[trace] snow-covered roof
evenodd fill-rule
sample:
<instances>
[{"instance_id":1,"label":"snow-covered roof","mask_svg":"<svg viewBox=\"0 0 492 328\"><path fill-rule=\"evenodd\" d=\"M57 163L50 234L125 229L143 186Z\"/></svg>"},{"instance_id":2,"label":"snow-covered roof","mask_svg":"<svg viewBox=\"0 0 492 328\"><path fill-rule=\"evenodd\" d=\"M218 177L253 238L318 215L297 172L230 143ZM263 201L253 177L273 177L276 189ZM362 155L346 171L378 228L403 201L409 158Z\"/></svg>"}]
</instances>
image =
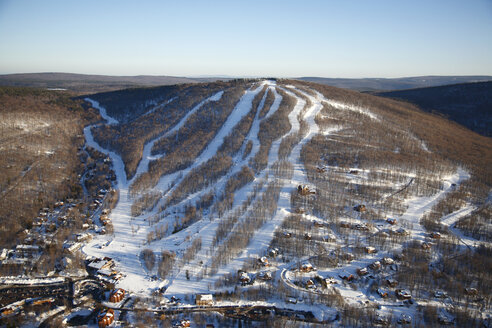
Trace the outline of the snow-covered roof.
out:
<instances>
[{"instance_id":1,"label":"snow-covered roof","mask_svg":"<svg viewBox=\"0 0 492 328\"><path fill-rule=\"evenodd\" d=\"M198 294L197 296L196 294L196 299L200 301L213 301L213 295L211 294Z\"/></svg>"}]
</instances>

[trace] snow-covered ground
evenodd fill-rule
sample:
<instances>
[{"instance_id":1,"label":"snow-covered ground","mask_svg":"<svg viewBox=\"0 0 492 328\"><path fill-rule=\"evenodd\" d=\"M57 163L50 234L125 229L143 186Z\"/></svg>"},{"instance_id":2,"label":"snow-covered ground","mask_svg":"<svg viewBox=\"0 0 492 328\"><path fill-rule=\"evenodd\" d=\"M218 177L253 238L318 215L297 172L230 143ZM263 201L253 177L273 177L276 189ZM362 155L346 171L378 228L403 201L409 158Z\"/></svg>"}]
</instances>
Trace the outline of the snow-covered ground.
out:
<instances>
[{"instance_id":1,"label":"snow-covered ground","mask_svg":"<svg viewBox=\"0 0 492 328\"><path fill-rule=\"evenodd\" d=\"M82 249L86 254L97 257L109 256L116 260L116 268L126 275L117 285L136 294L148 295L157 287L167 286L166 295L179 295L209 292L217 281L226 274L237 272L251 259L255 259L265 254L277 230L288 215L292 213L291 194L298 185L305 185L309 183L301 156L302 148L318 133L328 138L332 137L343 127L338 125L320 128L314 120L323 108L323 104L331 105L337 110L358 112L372 120L381 121L378 116L364 107L332 101L314 90L305 91L289 86L281 89L297 101L288 118L291 128L289 132L273 142L268 155L268 166L262 171L257 173L253 181L235 192L233 208L220 218L205 212L204 219L179 232L147 244L147 234L157 227L149 224L148 217L158 214L159 208L190 172L216 155L219 148L232 130L251 109L253 99L265 86L274 94L274 102L266 116L260 119L259 114L265 102L266 92L261 100L250 130L239 153L233 158L234 166L213 185L188 196L185 201L167 208L160 225L174 222L173 211L178 211L185 202L191 203L207 192L215 190L219 193L223 190L228 178L237 172L253 158L260 148L258 136L261 122L270 117L278 110L282 97L278 91L280 87L273 81L262 81L245 92L223 125L192 165L175 173L162 176L154 189L163 193L163 197L153 210L138 217L131 217L131 206L134 200L129 195L128 189L135 177L147 171L149 162L158 157L150 155L153 145L160 137L150 141L144 146L143 155L134 178L128 182L120 155L102 148L94 140L89 126L84 129L87 144L112 157L121 199L110 215L114 228L114 234L110 236L97 236ZM265 185L273 181L279 182L280 194L274 214L254 233L247 246L232 260L219 268L216 274L197 279L197 274L210 265L218 247L212 246L216 230L224 219L243 204L256 188L260 190L255 199L260 197ZM459 168L455 173L442 178L442 189L428 197L415 197L406 199L403 204L404 214L392 216L398 220L395 228L405 227L411 240L425 241L429 234L420 223L421 218L458 185L470 177L467 171ZM157 254L164 250L177 252L178 262L184 251L197 237L201 238L202 247L189 263L182 263L173 270L165 282L149 278L156 271L148 272L143 266L140 256L142 249L150 248ZM335 268L319 268L318 275L334 277L339 283L334 288L350 304L364 305L375 300L365 289L357 289L342 283L338 276L345 271L355 275L358 268L366 267L387 254L381 251L377 254L366 254L354 261ZM413 172L395 172L400 179L395 183L390 179L372 182L370 173L388 172L383 168L370 171L358 168L343 168L327 166L343 183L381 187L396 191L413 182L417 175ZM285 137L297 135L301 126L299 120L304 121L308 129L299 139L286 160L293 167L292 176L285 178L276 176L274 165L279 159L279 148ZM470 246L477 242L464 236L453 227L454 223L476 210L474 205L468 204L464 207L442 218L441 223L455 233L465 245ZM292 283L297 279L310 277L314 274L295 275L291 264L273 268L286 286L297 292L308 293ZM164 136L172 135L183 127L190 116L206 103L221 100L223 90L205 99L186 114L180 121L166 132ZM99 109L102 117L110 124L117 124L98 103L89 99L95 108ZM236 225L240 224L255 203L254 199L238 218ZM400 312L383 303L381 313ZM252 141L252 149L248 156L243 156L247 141ZM313 214L306 214L305 218L311 221L324 222ZM316 316L321 318L327 313L327 308L318 308ZM352 222L359 222L360 218L347 215ZM424 150L429 151L422 140L421 146ZM109 240L113 240L107 247L101 248ZM357 170L356 174L348 171ZM276 300L279 305L283 300ZM300 308L299 304L291 306Z\"/></svg>"}]
</instances>

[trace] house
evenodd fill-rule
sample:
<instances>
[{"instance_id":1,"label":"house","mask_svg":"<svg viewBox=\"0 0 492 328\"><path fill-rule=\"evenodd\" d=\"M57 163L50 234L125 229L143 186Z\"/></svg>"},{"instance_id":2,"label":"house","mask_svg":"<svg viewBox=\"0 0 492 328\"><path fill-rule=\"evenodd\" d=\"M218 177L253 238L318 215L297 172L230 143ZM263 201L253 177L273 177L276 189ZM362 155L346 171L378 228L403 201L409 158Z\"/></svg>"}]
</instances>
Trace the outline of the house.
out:
<instances>
[{"instance_id":1,"label":"house","mask_svg":"<svg viewBox=\"0 0 492 328\"><path fill-rule=\"evenodd\" d=\"M389 324L389 322L388 318L380 314L376 314L376 316L374 320L373 321L374 323L379 325L383 325L385 326Z\"/></svg>"},{"instance_id":2,"label":"house","mask_svg":"<svg viewBox=\"0 0 492 328\"><path fill-rule=\"evenodd\" d=\"M382 261L384 265L391 265L395 262L394 261L393 259L388 257L384 257Z\"/></svg>"},{"instance_id":3,"label":"house","mask_svg":"<svg viewBox=\"0 0 492 328\"><path fill-rule=\"evenodd\" d=\"M355 256L351 253L342 253L340 257L341 259L346 261L349 262L353 261L355 258Z\"/></svg>"},{"instance_id":4,"label":"house","mask_svg":"<svg viewBox=\"0 0 492 328\"><path fill-rule=\"evenodd\" d=\"M465 288L465 293L468 295L478 295L478 290L475 288Z\"/></svg>"},{"instance_id":5,"label":"house","mask_svg":"<svg viewBox=\"0 0 492 328\"><path fill-rule=\"evenodd\" d=\"M326 168L321 167L317 167L316 169L317 173L324 173L326 172Z\"/></svg>"},{"instance_id":6,"label":"house","mask_svg":"<svg viewBox=\"0 0 492 328\"><path fill-rule=\"evenodd\" d=\"M377 293L383 298L389 297L388 296L388 291L386 289L380 288L378 290L377 288Z\"/></svg>"},{"instance_id":7,"label":"house","mask_svg":"<svg viewBox=\"0 0 492 328\"><path fill-rule=\"evenodd\" d=\"M269 250L269 256L274 257L276 257L279 253L279 252L278 248L273 248Z\"/></svg>"},{"instance_id":8,"label":"house","mask_svg":"<svg viewBox=\"0 0 492 328\"><path fill-rule=\"evenodd\" d=\"M242 285L249 284L251 282L251 278L249 276L246 272L241 272L239 279L239 281L240 281Z\"/></svg>"},{"instance_id":9,"label":"house","mask_svg":"<svg viewBox=\"0 0 492 328\"><path fill-rule=\"evenodd\" d=\"M387 285L391 287L396 287L398 285L398 281L394 279L390 278L386 280Z\"/></svg>"},{"instance_id":10,"label":"house","mask_svg":"<svg viewBox=\"0 0 492 328\"><path fill-rule=\"evenodd\" d=\"M398 221L394 218L387 218L386 222L390 224L391 225L395 225L397 222Z\"/></svg>"},{"instance_id":11,"label":"house","mask_svg":"<svg viewBox=\"0 0 492 328\"><path fill-rule=\"evenodd\" d=\"M377 253L377 252L376 248L375 248L371 246L367 246L366 248L365 246L365 250L367 254L370 254Z\"/></svg>"},{"instance_id":12,"label":"house","mask_svg":"<svg viewBox=\"0 0 492 328\"><path fill-rule=\"evenodd\" d=\"M186 319L184 319L180 321L178 327L187 328L187 327L191 327L191 323L190 320Z\"/></svg>"},{"instance_id":13,"label":"house","mask_svg":"<svg viewBox=\"0 0 492 328\"><path fill-rule=\"evenodd\" d=\"M365 212L366 210L366 206L363 204L358 205L354 206L354 210L358 212Z\"/></svg>"},{"instance_id":14,"label":"house","mask_svg":"<svg viewBox=\"0 0 492 328\"><path fill-rule=\"evenodd\" d=\"M402 324L411 324L412 320L412 318L411 316L404 313L402 313L400 317L397 322L397 323Z\"/></svg>"},{"instance_id":15,"label":"house","mask_svg":"<svg viewBox=\"0 0 492 328\"><path fill-rule=\"evenodd\" d=\"M266 267L269 266L269 262L267 257L264 256L260 258L259 261L259 262L261 265Z\"/></svg>"},{"instance_id":16,"label":"house","mask_svg":"<svg viewBox=\"0 0 492 328\"><path fill-rule=\"evenodd\" d=\"M293 235L289 232L283 232L283 237L287 238L291 238L292 236Z\"/></svg>"},{"instance_id":17,"label":"house","mask_svg":"<svg viewBox=\"0 0 492 328\"><path fill-rule=\"evenodd\" d=\"M345 228L351 228L351 224L349 222L345 221L341 221L340 223L340 227Z\"/></svg>"},{"instance_id":18,"label":"house","mask_svg":"<svg viewBox=\"0 0 492 328\"><path fill-rule=\"evenodd\" d=\"M65 242L63 245L63 247L68 253L73 254L82 247L82 243L78 242Z\"/></svg>"},{"instance_id":19,"label":"house","mask_svg":"<svg viewBox=\"0 0 492 328\"><path fill-rule=\"evenodd\" d=\"M316 192L315 191L311 191L307 186L298 185L297 190L298 194L302 196L308 196L306 195L316 194Z\"/></svg>"},{"instance_id":20,"label":"house","mask_svg":"<svg viewBox=\"0 0 492 328\"><path fill-rule=\"evenodd\" d=\"M39 246L35 245L28 245L22 244L24 245L17 245L16 248L16 254L20 257L32 257L40 252L40 250Z\"/></svg>"},{"instance_id":21,"label":"house","mask_svg":"<svg viewBox=\"0 0 492 328\"><path fill-rule=\"evenodd\" d=\"M412 297L409 291L407 290L402 289L398 289L395 291L397 298L407 300L412 298Z\"/></svg>"},{"instance_id":22,"label":"house","mask_svg":"<svg viewBox=\"0 0 492 328\"><path fill-rule=\"evenodd\" d=\"M301 265L300 270L301 272L308 273L312 271L316 271L316 267L315 269L309 262L306 262Z\"/></svg>"},{"instance_id":23,"label":"house","mask_svg":"<svg viewBox=\"0 0 492 328\"><path fill-rule=\"evenodd\" d=\"M306 212L307 211L303 208L302 207L298 208L295 210L296 215L297 214L305 214Z\"/></svg>"},{"instance_id":24,"label":"house","mask_svg":"<svg viewBox=\"0 0 492 328\"><path fill-rule=\"evenodd\" d=\"M403 236L409 235L409 231L408 233L404 228L399 228L399 229L393 232L393 234Z\"/></svg>"},{"instance_id":25,"label":"house","mask_svg":"<svg viewBox=\"0 0 492 328\"><path fill-rule=\"evenodd\" d=\"M329 286L327 285L337 284L337 281L332 277L328 277L322 280L322 284L325 288Z\"/></svg>"},{"instance_id":26,"label":"house","mask_svg":"<svg viewBox=\"0 0 492 328\"><path fill-rule=\"evenodd\" d=\"M323 241L328 242L336 242L336 236L333 234L331 233L323 237Z\"/></svg>"},{"instance_id":27,"label":"house","mask_svg":"<svg viewBox=\"0 0 492 328\"><path fill-rule=\"evenodd\" d=\"M0 253L0 261L2 261L6 259L8 255L9 250L4 248Z\"/></svg>"},{"instance_id":28,"label":"house","mask_svg":"<svg viewBox=\"0 0 492 328\"><path fill-rule=\"evenodd\" d=\"M309 279L306 283L306 288L309 289L315 289L316 287L316 286L313 280L311 279Z\"/></svg>"},{"instance_id":29,"label":"house","mask_svg":"<svg viewBox=\"0 0 492 328\"><path fill-rule=\"evenodd\" d=\"M306 240L312 240L312 235L309 233L305 233L304 238Z\"/></svg>"},{"instance_id":30,"label":"house","mask_svg":"<svg viewBox=\"0 0 492 328\"><path fill-rule=\"evenodd\" d=\"M98 271L102 269L109 269L113 267L114 265L114 260L108 257L104 257L103 259L99 258L95 259L88 264L88 268L94 270L94 271Z\"/></svg>"},{"instance_id":31,"label":"house","mask_svg":"<svg viewBox=\"0 0 492 328\"><path fill-rule=\"evenodd\" d=\"M212 294L197 294L195 298L195 302L197 306L213 306L214 303Z\"/></svg>"},{"instance_id":32,"label":"house","mask_svg":"<svg viewBox=\"0 0 492 328\"><path fill-rule=\"evenodd\" d=\"M113 303L117 303L123 300L125 296L125 290L121 288L111 291L109 299L109 301Z\"/></svg>"},{"instance_id":33,"label":"house","mask_svg":"<svg viewBox=\"0 0 492 328\"><path fill-rule=\"evenodd\" d=\"M359 276L363 276L368 274L368 269L366 268L359 268L357 269L357 273Z\"/></svg>"},{"instance_id":34,"label":"house","mask_svg":"<svg viewBox=\"0 0 492 328\"><path fill-rule=\"evenodd\" d=\"M101 328L107 327L107 326L111 325L114 321L114 310L109 308L109 309L102 310L98 315L97 317L98 325Z\"/></svg>"},{"instance_id":35,"label":"house","mask_svg":"<svg viewBox=\"0 0 492 328\"><path fill-rule=\"evenodd\" d=\"M313 221L313 225L318 228L320 228L324 227L324 223L322 222L317 221Z\"/></svg>"},{"instance_id":36,"label":"house","mask_svg":"<svg viewBox=\"0 0 492 328\"><path fill-rule=\"evenodd\" d=\"M344 280L348 281L352 281L355 277L350 273L346 271L343 271L343 272L339 274L339 277Z\"/></svg>"},{"instance_id":37,"label":"house","mask_svg":"<svg viewBox=\"0 0 492 328\"><path fill-rule=\"evenodd\" d=\"M77 235L76 233L76 238L77 242L87 241L92 239L92 235L88 233L78 233ZM87 226L88 228L88 225Z\"/></svg>"},{"instance_id":38,"label":"house","mask_svg":"<svg viewBox=\"0 0 492 328\"><path fill-rule=\"evenodd\" d=\"M439 239L441 238L441 234L438 232L432 232L430 235L431 238L435 239Z\"/></svg>"},{"instance_id":39,"label":"house","mask_svg":"<svg viewBox=\"0 0 492 328\"><path fill-rule=\"evenodd\" d=\"M353 227L357 230L365 231L369 231L370 230L369 226L365 223L360 223L362 224L357 224Z\"/></svg>"},{"instance_id":40,"label":"house","mask_svg":"<svg viewBox=\"0 0 492 328\"><path fill-rule=\"evenodd\" d=\"M425 250L429 250L431 247L431 243L425 242L424 242L421 244L421 248Z\"/></svg>"},{"instance_id":41,"label":"house","mask_svg":"<svg viewBox=\"0 0 492 328\"><path fill-rule=\"evenodd\" d=\"M267 271L263 271L258 274L258 279L263 280L265 281L270 280L272 279L272 275L271 272Z\"/></svg>"},{"instance_id":42,"label":"house","mask_svg":"<svg viewBox=\"0 0 492 328\"><path fill-rule=\"evenodd\" d=\"M376 261L374 262L370 265L371 270L372 269L375 270L379 270L381 268L381 264L380 261Z\"/></svg>"}]
</instances>

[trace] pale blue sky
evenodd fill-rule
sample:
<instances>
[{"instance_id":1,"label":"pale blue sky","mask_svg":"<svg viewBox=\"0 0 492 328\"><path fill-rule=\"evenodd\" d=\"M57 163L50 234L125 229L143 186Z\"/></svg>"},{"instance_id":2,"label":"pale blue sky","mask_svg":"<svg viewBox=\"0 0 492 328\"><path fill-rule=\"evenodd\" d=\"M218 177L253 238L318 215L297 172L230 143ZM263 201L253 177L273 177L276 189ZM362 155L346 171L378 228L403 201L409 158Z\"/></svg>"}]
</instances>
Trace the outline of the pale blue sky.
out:
<instances>
[{"instance_id":1,"label":"pale blue sky","mask_svg":"<svg viewBox=\"0 0 492 328\"><path fill-rule=\"evenodd\" d=\"M126 75L144 74L186 76L209 75L266 76L382 77L393 77L427 75L492 75L492 0L427 0L401 1L397 0L325 1L254 0L244 1L181 1L27 0L0 0L0 74L28 72L67 72L93 74Z\"/></svg>"}]
</instances>

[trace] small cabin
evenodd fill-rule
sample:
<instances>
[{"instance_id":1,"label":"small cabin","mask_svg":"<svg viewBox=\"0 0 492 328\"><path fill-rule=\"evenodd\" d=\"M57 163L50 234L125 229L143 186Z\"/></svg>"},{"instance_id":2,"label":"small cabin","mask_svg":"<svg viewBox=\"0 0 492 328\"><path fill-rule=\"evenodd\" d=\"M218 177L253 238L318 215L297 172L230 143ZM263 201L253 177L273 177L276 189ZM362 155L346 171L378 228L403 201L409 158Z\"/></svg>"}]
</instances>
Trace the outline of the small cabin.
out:
<instances>
[{"instance_id":1,"label":"small cabin","mask_svg":"<svg viewBox=\"0 0 492 328\"><path fill-rule=\"evenodd\" d=\"M431 243L425 242L424 241L421 245L421 248L425 250L430 250L431 246Z\"/></svg>"},{"instance_id":2,"label":"small cabin","mask_svg":"<svg viewBox=\"0 0 492 328\"><path fill-rule=\"evenodd\" d=\"M372 269L375 270L379 270L381 267L381 263L380 261L376 261L374 262L370 265L371 270Z\"/></svg>"},{"instance_id":3,"label":"small cabin","mask_svg":"<svg viewBox=\"0 0 492 328\"><path fill-rule=\"evenodd\" d=\"M394 279L392 279L390 278L386 280L387 285L391 287L396 287L398 285L398 281Z\"/></svg>"},{"instance_id":4,"label":"small cabin","mask_svg":"<svg viewBox=\"0 0 492 328\"><path fill-rule=\"evenodd\" d=\"M365 250L367 254L372 254L377 253L377 252L376 248L375 248L371 246L367 246L366 248L365 246Z\"/></svg>"},{"instance_id":5,"label":"small cabin","mask_svg":"<svg viewBox=\"0 0 492 328\"><path fill-rule=\"evenodd\" d=\"M394 218L387 218L386 222L390 224L391 225L395 225L397 222L398 221Z\"/></svg>"},{"instance_id":6,"label":"small cabin","mask_svg":"<svg viewBox=\"0 0 492 328\"><path fill-rule=\"evenodd\" d=\"M358 204L360 205L356 205L354 208L355 211L360 212L365 212L366 210L366 206L363 204Z\"/></svg>"},{"instance_id":7,"label":"small cabin","mask_svg":"<svg viewBox=\"0 0 492 328\"><path fill-rule=\"evenodd\" d=\"M388 257L384 257L382 261L384 265L390 265L394 264L394 260L392 258Z\"/></svg>"},{"instance_id":8,"label":"small cabin","mask_svg":"<svg viewBox=\"0 0 492 328\"><path fill-rule=\"evenodd\" d=\"M249 276L246 272L242 272L240 275L239 280L243 285L246 284L250 283L251 282L251 278Z\"/></svg>"},{"instance_id":9,"label":"small cabin","mask_svg":"<svg viewBox=\"0 0 492 328\"><path fill-rule=\"evenodd\" d=\"M388 296L388 291L382 288L379 288L377 291L378 295L379 295L383 298L389 297Z\"/></svg>"},{"instance_id":10,"label":"small cabin","mask_svg":"<svg viewBox=\"0 0 492 328\"><path fill-rule=\"evenodd\" d=\"M266 281L268 280L272 280L272 276L271 272L267 271L263 271L258 274L258 279Z\"/></svg>"},{"instance_id":11,"label":"small cabin","mask_svg":"<svg viewBox=\"0 0 492 328\"><path fill-rule=\"evenodd\" d=\"M352 281L354 278L353 274L350 273L346 271L345 271L341 273L340 272L339 277L342 279L348 281Z\"/></svg>"},{"instance_id":12,"label":"small cabin","mask_svg":"<svg viewBox=\"0 0 492 328\"><path fill-rule=\"evenodd\" d=\"M397 289L399 290L396 290L396 296L400 299L407 300L413 298L408 290L401 289Z\"/></svg>"},{"instance_id":13,"label":"small cabin","mask_svg":"<svg viewBox=\"0 0 492 328\"><path fill-rule=\"evenodd\" d=\"M365 268L359 268L357 269L357 273L359 276L363 276L368 274L368 269L364 267Z\"/></svg>"},{"instance_id":14,"label":"small cabin","mask_svg":"<svg viewBox=\"0 0 492 328\"><path fill-rule=\"evenodd\" d=\"M297 190L298 194L302 196L308 196L306 195L316 194L316 192L315 191L311 191L308 186L298 185Z\"/></svg>"},{"instance_id":15,"label":"small cabin","mask_svg":"<svg viewBox=\"0 0 492 328\"><path fill-rule=\"evenodd\" d=\"M430 235L431 238L435 239L439 239L441 238L441 234L438 232L432 232Z\"/></svg>"},{"instance_id":16,"label":"small cabin","mask_svg":"<svg viewBox=\"0 0 492 328\"><path fill-rule=\"evenodd\" d=\"M264 256L259 259L259 263L263 266L269 266L269 262L267 257Z\"/></svg>"}]
</instances>

